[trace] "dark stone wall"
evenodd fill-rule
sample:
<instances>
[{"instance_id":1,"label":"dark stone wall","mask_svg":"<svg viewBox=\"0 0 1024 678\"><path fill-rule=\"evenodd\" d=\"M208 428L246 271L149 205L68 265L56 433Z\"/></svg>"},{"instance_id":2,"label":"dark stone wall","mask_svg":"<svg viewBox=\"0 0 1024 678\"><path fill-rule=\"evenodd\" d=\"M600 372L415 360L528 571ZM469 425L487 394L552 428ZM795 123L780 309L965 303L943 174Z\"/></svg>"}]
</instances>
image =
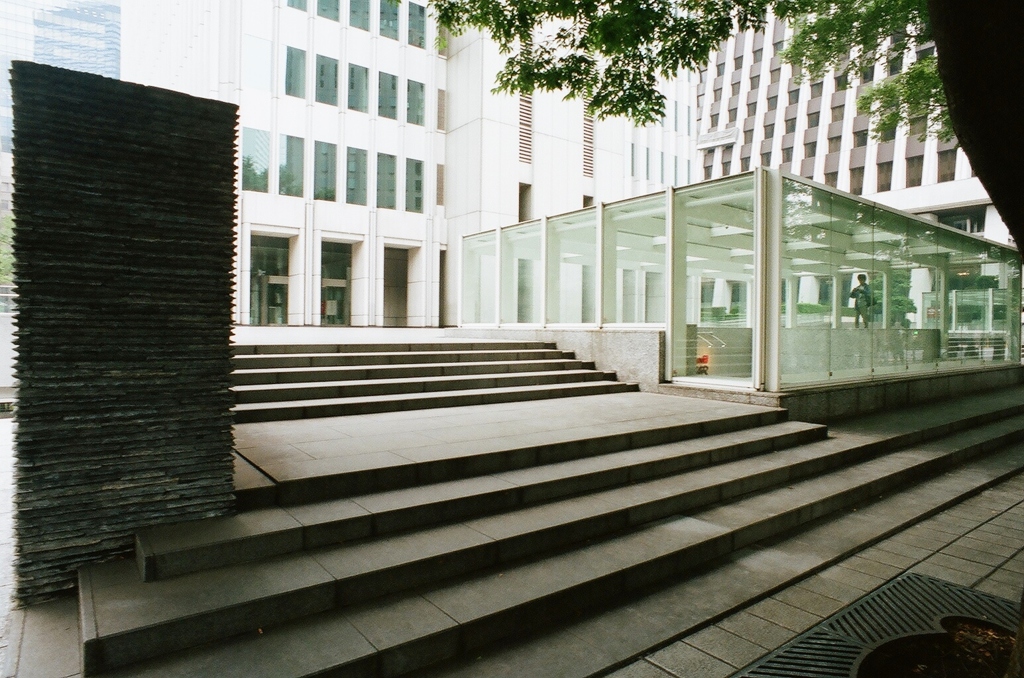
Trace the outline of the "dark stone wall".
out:
<instances>
[{"instance_id":1,"label":"dark stone wall","mask_svg":"<svg viewBox=\"0 0 1024 678\"><path fill-rule=\"evenodd\" d=\"M74 587L79 565L124 554L131 550L136 527L221 515L233 509L231 399L229 387L234 244L237 107L233 105L27 62L15 62L11 71L14 106L14 247L18 301L16 336L18 390L15 506L17 595L21 603L37 602Z\"/></svg>"}]
</instances>

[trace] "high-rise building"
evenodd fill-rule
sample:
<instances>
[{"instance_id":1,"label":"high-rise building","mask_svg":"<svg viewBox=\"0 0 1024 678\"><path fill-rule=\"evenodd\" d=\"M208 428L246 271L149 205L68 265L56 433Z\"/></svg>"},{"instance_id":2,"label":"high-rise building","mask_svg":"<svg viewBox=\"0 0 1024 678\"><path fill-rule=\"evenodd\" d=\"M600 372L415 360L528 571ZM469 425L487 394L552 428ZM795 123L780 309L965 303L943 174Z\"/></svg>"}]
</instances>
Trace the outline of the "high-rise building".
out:
<instances>
[{"instance_id":1,"label":"high-rise building","mask_svg":"<svg viewBox=\"0 0 1024 678\"><path fill-rule=\"evenodd\" d=\"M11 146L12 132L12 103L8 71L13 60L27 60L117 78L120 73L120 13L119 0L0 0L0 67L4 75L0 78L0 216L10 213L13 184Z\"/></svg>"},{"instance_id":2,"label":"high-rise building","mask_svg":"<svg viewBox=\"0 0 1024 678\"><path fill-rule=\"evenodd\" d=\"M687 179L690 157L686 128L693 86L685 79L665 85L670 107L665 124L638 129L623 120L595 121L584 114L584 104L549 92L521 98L491 92L502 61L495 45L478 33L440 40L424 1L360 0L182 0L157 5L143 0L123 0L122 78L234 102L240 106L240 204L237 322L255 324L427 326L454 322L458 253L462 235L647 192Z\"/></svg>"},{"instance_id":3,"label":"high-rise building","mask_svg":"<svg viewBox=\"0 0 1024 678\"><path fill-rule=\"evenodd\" d=\"M737 173L759 166L777 167L851 193L1005 243L1009 240L1008 232L964 154L954 142L942 142L927 134L928 120L922 117L880 139L873 132L867 112L858 110L857 97L874 84L903 71L912 61L935 53L932 43L911 46L902 57L848 76L833 71L818 79L803 78L779 56L793 30L782 21L770 19L764 30L739 33L727 41L710 58L707 68L701 71L697 100L699 123L695 149L699 157L699 179L710 179Z\"/></svg>"}]
</instances>

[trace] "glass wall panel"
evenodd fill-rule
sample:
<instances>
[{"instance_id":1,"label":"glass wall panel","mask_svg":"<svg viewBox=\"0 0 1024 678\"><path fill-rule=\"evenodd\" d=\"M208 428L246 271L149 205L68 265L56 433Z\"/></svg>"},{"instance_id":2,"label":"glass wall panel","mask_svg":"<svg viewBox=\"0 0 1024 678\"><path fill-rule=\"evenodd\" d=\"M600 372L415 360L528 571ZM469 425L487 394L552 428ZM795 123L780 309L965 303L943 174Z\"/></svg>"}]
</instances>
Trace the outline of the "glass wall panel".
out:
<instances>
[{"instance_id":1,"label":"glass wall panel","mask_svg":"<svg viewBox=\"0 0 1024 678\"><path fill-rule=\"evenodd\" d=\"M379 72L378 101L378 115L385 118L397 119L398 102L397 87L398 77L384 72ZM388 2L391 0L382 0Z\"/></svg>"},{"instance_id":2,"label":"glass wall panel","mask_svg":"<svg viewBox=\"0 0 1024 678\"><path fill-rule=\"evenodd\" d=\"M352 246L349 244L324 241L322 245L321 262L321 325L350 325L350 301Z\"/></svg>"},{"instance_id":3,"label":"glass wall panel","mask_svg":"<svg viewBox=\"0 0 1024 678\"><path fill-rule=\"evenodd\" d=\"M305 51L291 47L286 47L286 54L285 81L285 94L289 96L305 98Z\"/></svg>"},{"instance_id":4,"label":"glass wall panel","mask_svg":"<svg viewBox=\"0 0 1024 678\"><path fill-rule=\"evenodd\" d=\"M406 121L411 124L420 125L424 125L425 98L425 87L423 83L418 82L411 80L407 80L407 112Z\"/></svg>"},{"instance_id":5,"label":"glass wall panel","mask_svg":"<svg viewBox=\"0 0 1024 678\"><path fill-rule=\"evenodd\" d=\"M331 20L338 21L340 17L339 6L339 0L318 0L317 7L317 15Z\"/></svg>"},{"instance_id":6,"label":"glass wall panel","mask_svg":"<svg viewBox=\"0 0 1024 678\"><path fill-rule=\"evenodd\" d=\"M316 101L322 103L333 105L337 105L338 65L338 60L317 54L316 59L317 76L316 91Z\"/></svg>"},{"instance_id":7,"label":"glass wall panel","mask_svg":"<svg viewBox=\"0 0 1024 678\"><path fill-rule=\"evenodd\" d=\"M541 252L542 232L542 223L538 221L501 230L501 304L500 323L542 323L541 312L542 305L543 273Z\"/></svg>"},{"instance_id":8,"label":"glass wall panel","mask_svg":"<svg viewBox=\"0 0 1024 678\"><path fill-rule=\"evenodd\" d=\"M423 213L423 161L412 159L406 159L406 180L405 203L405 210L410 212Z\"/></svg>"},{"instance_id":9,"label":"glass wall panel","mask_svg":"<svg viewBox=\"0 0 1024 678\"><path fill-rule=\"evenodd\" d=\"M370 4L369 0L350 0L349 6L350 10L350 25L356 28L369 31L370 22Z\"/></svg>"},{"instance_id":10,"label":"glass wall panel","mask_svg":"<svg viewBox=\"0 0 1024 678\"><path fill-rule=\"evenodd\" d=\"M496 234L492 231L469 236L463 239L462 290L462 322L467 324L478 323L495 323L497 319L495 304L495 289L497 274Z\"/></svg>"},{"instance_id":11,"label":"glass wall panel","mask_svg":"<svg viewBox=\"0 0 1024 678\"><path fill-rule=\"evenodd\" d=\"M348 109L364 112L368 112L368 68L353 64L349 64L348 103Z\"/></svg>"},{"instance_id":12,"label":"glass wall panel","mask_svg":"<svg viewBox=\"0 0 1024 678\"><path fill-rule=\"evenodd\" d=\"M421 48L425 48L426 24L426 8L425 6L410 2L408 6L408 16L409 20L408 31L408 44Z\"/></svg>"},{"instance_id":13,"label":"glass wall panel","mask_svg":"<svg viewBox=\"0 0 1024 678\"><path fill-rule=\"evenodd\" d=\"M596 280L597 260L597 236L596 209L591 209L578 213L549 219L547 225L547 323L595 323L597 315Z\"/></svg>"},{"instance_id":14,"label":"glass wall panel","mask_svg":"<svg viewBox=\"0 0 1024 678\"><path fill-rule=\"evenodd\" d=\"M872 329L874 370L877 375L906 373L910 362L919 362L929 356L933 359L938 346L936 341L929 350L929 339L934 339L914 328L920 311L911 293L912 270L916 267L911 256L907 217L876 207L873 220L873 286L874 296L879 306Z\"/></svg>"},{"instance_id":15,"label":"glass wall panel","mask_svg":"<svg viewBox=\"0 0 1024 678\"><path fill-rule=\"evenodd\" d=\"M874 265L873 205L838 195L832 195L828 226L830 242L829 257L830 274L838 290L837 301L839 306L838 321L831 335L830 373L833 379L850 379L869 376L872 372L874 330L878 328L883 306L879 294L885 282L876 276Z\"/></svg>"},{"instance_id":16,"label":"glass wall panel","mask_svg":"<svg viewBox=\"0 0 1024 678\"><path fill-rule=\"evenodd\" d=\"M377 153L377 208L396 209L396 185L397 159L395 155Z\"/></svg>"},{"instance_id":17,"label":"glass wall panel","mask_svg":"<svg viewBox=\"0 0 1024 678\"><path fill-rule=\"evenodd\" d=\"M907 372L924 372L937 370L947 337L942 331L945 321L944 295L940 292L945 284L944 279L945 258L939 258L936 228L908 218L907 223L908 249L911 266L910 273L910 298L917 311L907 316L911 318L911 336L907 359Z\"/></svg>"},{"instance_id":18,"label":"glass wall panel","mask_svg":"<svg viewBox=\"0 0 1024 678\"><path fill-rule=\"evenodd\" d=\"M250 323L256 325L287 324L289 240L285 238L257 235L252 235L250 245Z\"/></svg>"},{"instance_id":19,"label":"glass wall panel","mask_svg":"<svg viewBox=\"0 0 1024 678\"><path fill-rule=\"evenodd\" d=\"M748 385L752 377L755 282L754 239L754 175L676 190L674 201L674 279L673 376L734 380Z\"/></svg>"},{"instance_id":20,"label":"glass wall panel","mask_svg":"<svg viewBox=\"0 0 1024 678\"><path fill-rule=\"evenodd\" d=\"M657 195L610 206L605 209L603 218L604 252L603 319L605 323L663 323L665 319L665 285L666 251L665 195Z\"/></svg>"},{"instance_id":21,"label":"glass wall panel","mask_svg":"<svg viewBox=\"0 0 1024 678\"><path fill-rule=\"evenodd\" d=\"M348 147L347 151L346 170L346 202L350 204L367 205L367 150Z\"/></svg>"},{"instance_id":22,"label":"glass wall panel","mask_svg":"<svg viewBox=\"0 0 1024 678\"><path fill-rule=\"evenodd\" d=\"M848 292L833 275L831 217L832 193L784 178L782 190L782 219L781 250L782 304L780 342L780 372L784 385L830 380L832 331L840 325L841 307L846 307Z\"/></svg>"}]
</instances>

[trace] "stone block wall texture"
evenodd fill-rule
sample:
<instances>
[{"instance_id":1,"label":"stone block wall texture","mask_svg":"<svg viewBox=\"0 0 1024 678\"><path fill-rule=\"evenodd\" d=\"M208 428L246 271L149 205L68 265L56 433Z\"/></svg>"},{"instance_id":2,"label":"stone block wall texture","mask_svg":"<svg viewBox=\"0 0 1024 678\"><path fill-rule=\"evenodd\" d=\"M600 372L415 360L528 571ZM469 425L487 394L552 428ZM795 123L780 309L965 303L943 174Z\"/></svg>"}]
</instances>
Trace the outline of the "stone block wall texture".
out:
<instances>
[{"instance_id":1,"label":"stone block wall texture","mask_svg":"<svg viewBox=\"0 0 1024 678\"><path fill-rule=\"evenodd\" d=\"M135 528L219 515L232 511L232 395L229 389L234 246L237 107L233 105L27 62L14 62L11 72L14 107L14 247L18 301L15 374L19 382L16 436L16 544L17 598L30 604L74 588L79 565L128 553Z\"/></svg>"}]
</instances>

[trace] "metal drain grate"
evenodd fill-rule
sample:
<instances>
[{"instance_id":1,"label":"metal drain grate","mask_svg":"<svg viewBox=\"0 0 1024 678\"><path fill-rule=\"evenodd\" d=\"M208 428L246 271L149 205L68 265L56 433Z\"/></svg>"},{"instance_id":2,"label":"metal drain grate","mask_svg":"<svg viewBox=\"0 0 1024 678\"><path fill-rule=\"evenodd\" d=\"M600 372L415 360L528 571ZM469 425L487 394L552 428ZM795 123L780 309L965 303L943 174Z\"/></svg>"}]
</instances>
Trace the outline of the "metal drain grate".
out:
<instances>
[{"instance_id":1,"label":"metal drain grate","mask_svg":"<svg viewBox=\"0 0 1024 678\"><path fill-rule=\"evenodd\" d=\"M777 650L737 673L733 678L825 678L850 676L860 660L871 650L884 643L904 635L944 631L939 622L945 617L962 616L986 620L1012 630L1016 629L1019 612L1016 603L920 574L908 573L897 578L832 616Z\"/></svg>"}]
</instances>

